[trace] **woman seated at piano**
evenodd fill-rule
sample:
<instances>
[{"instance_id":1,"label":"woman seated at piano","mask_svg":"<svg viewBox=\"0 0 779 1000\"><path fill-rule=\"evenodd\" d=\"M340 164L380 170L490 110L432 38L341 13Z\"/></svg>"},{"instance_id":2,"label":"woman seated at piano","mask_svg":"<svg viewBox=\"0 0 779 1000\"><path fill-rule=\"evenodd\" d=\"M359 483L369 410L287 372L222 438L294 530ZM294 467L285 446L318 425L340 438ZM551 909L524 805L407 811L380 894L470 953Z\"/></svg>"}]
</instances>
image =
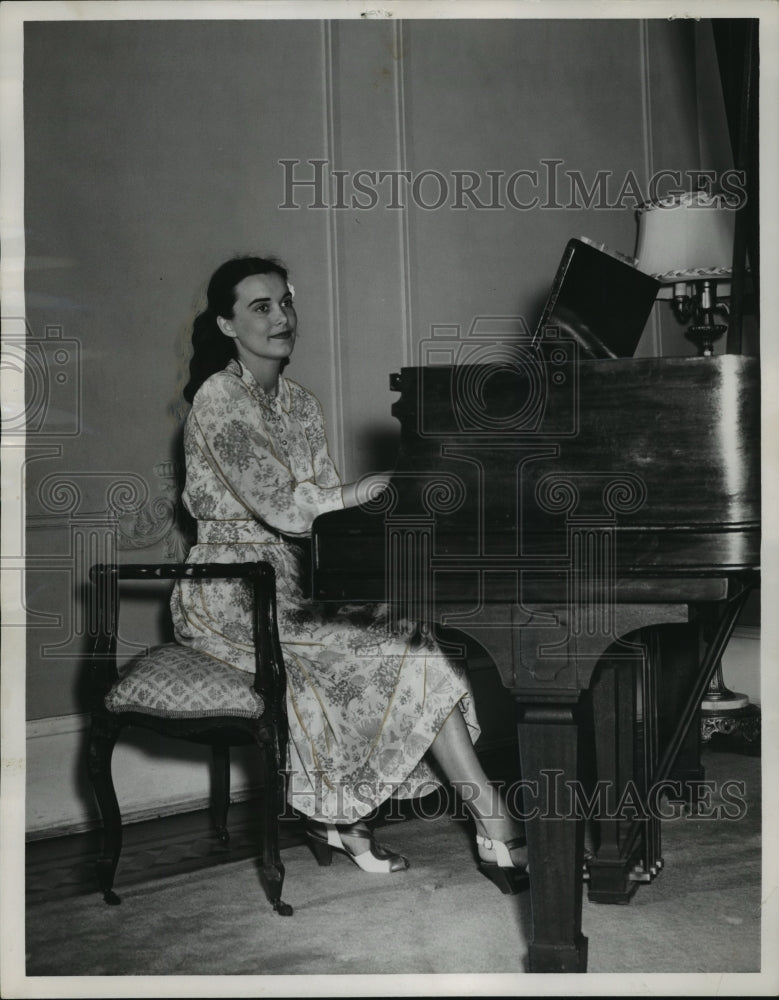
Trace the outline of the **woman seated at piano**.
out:
<instances>
[{"instance_id":1,"label":"woman seated at piano","mask_svg":"<svg viewBox=\"0 0 779 1000\"><path fill-rule=\"evenodd\" d=\"M298 321L286 269L274 259L239 257L224 262L209 280L206 309L195 319L189 382L183 394L191 405L184 431L186 482L182 501L197 523L197 542L187 556L190 562L269 561L276 569L278 625L286 665L289 726L289 802L306 820L306 834L319 864L329 864L334 850L344 854L365 872L390 873L408 868L408 860L376 843L365 819L388 797L414 798L440 787L441 775L459 791L474 820L480 869L504 892L516 893L527 885L526 850L519 823L509 816L499 791L486 777L472 744L480 734L464 669L411 627L400 635L390 630L384 605L322 606L304 596L302 545L316 515L358 503L357 483L342 484L329 453L320 404L310 392L282 373L295 348ZM177 640L251 673L254 669L250 596L241 580L179 581L170 602ZM384 488L389 477L377 474L359 487Z\"/></svg>"}]
</instances>

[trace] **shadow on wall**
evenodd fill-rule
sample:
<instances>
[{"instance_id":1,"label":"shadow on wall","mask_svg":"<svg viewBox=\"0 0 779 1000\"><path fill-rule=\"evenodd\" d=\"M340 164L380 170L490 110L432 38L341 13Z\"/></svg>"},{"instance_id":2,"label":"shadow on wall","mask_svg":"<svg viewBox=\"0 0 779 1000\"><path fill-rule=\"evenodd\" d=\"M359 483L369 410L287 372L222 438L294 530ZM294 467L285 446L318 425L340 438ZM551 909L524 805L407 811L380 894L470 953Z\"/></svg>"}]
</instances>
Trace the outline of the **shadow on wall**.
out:
<instances>
[{"instance_id":1,"label":"shadow on wall","mask_svg":"<svg viewBox=\"0 0 779 1000\"><path fill-rule=\"evenodd\" d=\"M389 471L395 468L397 464L400 441L400 426L394 427L378 423L363 426L356 436L357 449L359 453L365 457L366 468L372 471Z\"/></svg>"}]
</instances>

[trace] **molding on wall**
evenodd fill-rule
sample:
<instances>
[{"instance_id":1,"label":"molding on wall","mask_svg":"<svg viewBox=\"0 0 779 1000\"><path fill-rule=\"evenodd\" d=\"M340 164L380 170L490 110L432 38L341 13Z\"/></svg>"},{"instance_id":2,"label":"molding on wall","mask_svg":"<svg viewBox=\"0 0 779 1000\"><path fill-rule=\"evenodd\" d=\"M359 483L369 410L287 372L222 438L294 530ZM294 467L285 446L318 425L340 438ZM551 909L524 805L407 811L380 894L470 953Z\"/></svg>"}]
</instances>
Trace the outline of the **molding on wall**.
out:
<instances>
[{"instance_id":1,"label":"molding on wall","mask_svg":"<svg viewBox=\"0 0 779 1000\"><path fill-rule=\"evenodd\" d=\"M184 558L188 545L178 525L178 469L174 460L155 462L154 469L157 479L156 494L142 475L125 471L113 473L71 472L51 472L42 479L36 490L37 509L26 513L25 528L29 531L65 531L84 536L90 532L108 533L113 537L107 552L146 549L159 545L163 547L163 558L178 561ZM96 510L81 510L85 504L89 507L90 493L101 483L103 492L103 506ZM66 557L34 557L57 561L74 555L75 544Z\"/></svg>"},{"instance_id":2,"label":"molding on wall","mask_svg":"<svg viewBox=\"0 0 779 1000\"><path fill-rule=\"evenodd\" d=\"M345 473L345 426L343 401L342 336L341 326L343 319L342 314L337 212L331 205L327 209L327 263L329 276L330 304L331 375L332 399L335 415L334 461L342 477ZM337 104L334 87L337 42L334 37L334 28L331 21L323 20L322 24L323 122L325 156L331 169L337 167L336 158Z\"/></svg>"},{"instance_id":3,"label":"molding on wall","mask_svg":"<svg viewBox=\"0 0 779 1000\"><path fill-rule=\"evenodd\" d=\"M641 78L642 110L642 127L644 147L645 184L647 189L655 168L654 157L654 140L652 124L651 66L650 55L649 28L647 19L640 19L639 24L639 62ZM662 341L657 306L651 310L649 321L651 332L654 356L662 355Z\"/></svg>"},{"instance_id":4,"label":"molding on wall","mask_svg":"<svg viewBox=\"0 0 779 1000\"><path fill-rule=\"evenodd\" d=\"M409 211L398 212L398 228L401 282L400 280L402 329L402 366L410 366L415 363L414 355L412 305L410 281L411 277L411 259ZM406 65L403 22L399 20L392 23L392 40L394 53L394 81L395 121L397 156L397 170L407 171L407 150L406 93L405 79Z\"/></svg>"},{"instance_id":5,"label":"molding on wall","mask_svg":"<svg viewBox=\"0 0 779 1000\"><path fill-rule=\"evenodd\" d=\"M652 119L651 84L650 63L649 27L646 19L640 19L639 24L639 42L640 50L639 61L641 76L642 108L642 126L644 142L644 154L645 178L647 185L654 171L654 153Z\"/></svg>"},{"instance_id":6,"label":"molding on wall","mask_svg":"<svg viewBox=\"0 0 779 1000\"><path fill-rule=\"evenodd\" d=\"M31 740L52 738L68 734L82 732L88 729L90 720L88 715L84 714L58 716L35 720L31 720L26 723L26 739L29 746Z\"/></svg>"}]
</instances>

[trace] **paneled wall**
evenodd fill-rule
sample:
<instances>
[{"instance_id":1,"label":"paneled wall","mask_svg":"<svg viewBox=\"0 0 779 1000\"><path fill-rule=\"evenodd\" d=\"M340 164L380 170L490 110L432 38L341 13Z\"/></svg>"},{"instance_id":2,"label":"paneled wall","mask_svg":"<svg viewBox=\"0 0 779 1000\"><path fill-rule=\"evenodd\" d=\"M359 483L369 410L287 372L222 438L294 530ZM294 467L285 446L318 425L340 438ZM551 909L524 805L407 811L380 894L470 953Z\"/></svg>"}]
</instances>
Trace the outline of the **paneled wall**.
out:
<instances>
[{"instance_id":1,"label":"paneled wall","mask_svg":"<svg viewBox=\"0 0 779 1000\"><path fill-rule=\"evenodd\" d=\"M83 589L85 564L113 553L138 561L180 556L184 542L170 516L180 468L178 456L190 328L212 269L234 252L278 253L289 266L296 289L301 336L288 374L316 391L325 408L333 453L345 478L392 465L396 441L387 376L401 365L425 361L425 342L437 326L468 331L476 319L495 316L508 328L535 323L567 238L581 234L632 255L636 236L633 201L620 195L632 175L645 197L650 176L660 168L695 170L701 165L693 27L684 21L568 20L52 22L29 23L25 32L25 192L27 324L40 359L30 390L42 416L28 440L26 476L28 589L27 717L38 726L83 712ZM150 601L130 602L123 634L129 645L143 633L165 634L164 618ZM648 324L640 352L689 353L692 348L660 317ZM584 204L571 175L590 189L601 171L609 176L605 192ZM517 171L511 195L504 184ZM473 199L463 191L478 181Z\"/></svg>"}]
</instances>

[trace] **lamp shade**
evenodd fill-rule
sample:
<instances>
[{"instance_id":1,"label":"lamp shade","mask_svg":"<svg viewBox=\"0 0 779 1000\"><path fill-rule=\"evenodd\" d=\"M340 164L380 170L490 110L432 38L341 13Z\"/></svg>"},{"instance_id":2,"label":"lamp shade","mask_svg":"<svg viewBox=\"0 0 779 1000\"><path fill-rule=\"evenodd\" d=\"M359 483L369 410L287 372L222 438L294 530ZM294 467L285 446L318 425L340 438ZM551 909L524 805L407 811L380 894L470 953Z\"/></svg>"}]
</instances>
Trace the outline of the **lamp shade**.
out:
<instances>
[{"instance_id":1,"label":"lamp shade","mask_svg":"<svg viewBox=\"0 0 779 1000\"><path fill-rule=\"evenodd\" d=\"M636 254L638 268L666 285L710 277L727 279L731 275L735 220L735 211L723 205L721 200L704 192L684 194L645 204L638 209L639 230Z\"/></svg>"}]
</instances>

